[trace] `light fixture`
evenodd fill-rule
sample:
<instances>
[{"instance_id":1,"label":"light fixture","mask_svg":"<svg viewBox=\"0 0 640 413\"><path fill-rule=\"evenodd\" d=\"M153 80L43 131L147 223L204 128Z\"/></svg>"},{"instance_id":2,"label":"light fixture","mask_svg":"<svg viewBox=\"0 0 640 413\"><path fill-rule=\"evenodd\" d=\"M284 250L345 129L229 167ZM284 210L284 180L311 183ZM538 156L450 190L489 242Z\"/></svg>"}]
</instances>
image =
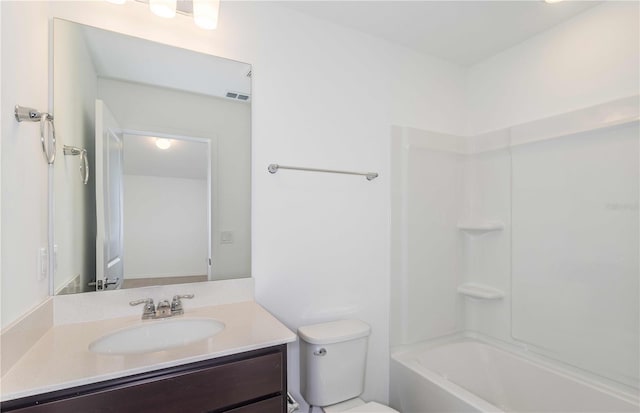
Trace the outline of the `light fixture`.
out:
<instances>
[{"instance_id":1,"label":"light fixture","mask_svg":"<svg viewBox=\"0 0 640 413\"><path fill-rule=\"evenodd\" d=\"M545 2L546 3L551 4L560 2L563 0L544 0Z\"/></svg>"},{"instance_id":2,"label":"light fixture","mask_svg":"<svg viewBox=\"0 0 640 413\"><path fill-rule=\"evenodd\" d=\"M219 0L193 0L193 12L195 25L207 30L213 30L217 28L219 9Z\"/></svg>"},{"instance_id":3,"label":"light fixture","mask_svg":"<svg viewBox=\"0 0 640 413\"><path fill-rule=\"evenodd\" d=\"M164 138L156 138L155 144L159 149L164 150L168 149L171 145L171 140Z\"/></svg>"},{"instance_id":4,"label":"light fixture","mask_svg":"<svg viewBox=\"0 0 640 413\"><path fill-rule=\"evenodd\" d=\"M149 6L151 11L155 14L161 17L166 18L173 18L176 14L176 10L177 0L149 0Z\"/></svg>"},{"instance_id":5,"label":"light fixture","mask_svg":"<svg viewBox=\"0 0 640 413\"><path fill-rule=\"evenodd\" d=\"M173 18L177 14L192 16L196 25L201 28L208 30L214 30L217 28L219 13L220 0L134 0L137 2L144 3L148 3L151 11L158 16L165 18ZM112 3L123 4L128 0L105 0Z\"/></svg>"}]
</instances>

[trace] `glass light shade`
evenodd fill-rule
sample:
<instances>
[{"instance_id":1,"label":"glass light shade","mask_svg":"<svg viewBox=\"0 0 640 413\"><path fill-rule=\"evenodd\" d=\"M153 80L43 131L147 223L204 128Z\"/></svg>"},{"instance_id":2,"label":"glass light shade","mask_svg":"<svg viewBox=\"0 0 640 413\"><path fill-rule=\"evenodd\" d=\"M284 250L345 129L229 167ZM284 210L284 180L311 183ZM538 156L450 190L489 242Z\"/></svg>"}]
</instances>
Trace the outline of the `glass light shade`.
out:
<instances>
[{"instance_id":1,"label":"glass light shade","mask_svg":"<svg viewBox=\"0 0 640 413\"><path fill-rule=\"evenodd\" d=\"M217 28L220 0L193 0L193 9L194 21L196 25L204 29L213 30Z\"/></svg>"},{"instance_id":2,"label":"glass light shade","mask_svg":"<svg viewBox=\"0 0 640 413\"><path fill-rule=\"evenodd\" d=\"M161 138L157 138L155 142L156 146L160 149L164 150L168 149L171 145L171 141L169 139Z\"/></svg>"},{"instance_id":3,"label":"glass light shade","mask_svg":"<svg viewBox=\"0 0 640 413\"><path fill-rule=\"evenodd\" d=\"M150 10L155 14L161 17L166 18L173 18L176 14L176 10L177 0L150 0L149 3Z\"/></svg>"},{"instance_id":4,"label":"glass light shade","mask_svg":"<svg viewBox=\"0 0 640 413\"><path fill-rule=\"evenodd\" d=\"M560 2L563 0L544 0L546 3L551 4Z\"/></svg>"}]
</instances>

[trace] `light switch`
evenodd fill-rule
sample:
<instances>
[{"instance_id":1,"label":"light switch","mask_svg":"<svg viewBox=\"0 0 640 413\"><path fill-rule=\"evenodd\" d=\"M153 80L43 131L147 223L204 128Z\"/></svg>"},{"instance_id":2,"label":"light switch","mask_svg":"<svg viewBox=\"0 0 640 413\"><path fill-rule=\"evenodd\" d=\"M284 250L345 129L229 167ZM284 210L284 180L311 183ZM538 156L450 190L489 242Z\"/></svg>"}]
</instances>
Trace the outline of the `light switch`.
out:
<instances>
[{"instance_id":1,"label":"light switch","mask_svg":"<svg viewBox=\"0 0 640 413\"><path fill-rule=\"evenodd\" d=\"M221 231L220 237L222 245L223 244L232 244L234 241L233 236L233 232L231 231Z\"/></svg>"}]
</instances>

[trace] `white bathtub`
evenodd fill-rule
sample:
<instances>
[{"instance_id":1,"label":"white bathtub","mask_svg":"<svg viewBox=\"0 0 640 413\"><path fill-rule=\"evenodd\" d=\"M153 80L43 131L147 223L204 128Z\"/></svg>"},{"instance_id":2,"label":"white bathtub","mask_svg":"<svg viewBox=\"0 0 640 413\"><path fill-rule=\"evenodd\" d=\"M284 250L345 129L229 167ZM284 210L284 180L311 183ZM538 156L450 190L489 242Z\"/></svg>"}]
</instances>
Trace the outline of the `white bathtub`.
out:
<instances>
[{"instance_id":1,"label":"white bathtub","mask_svg":"<svg viewBox=\"0 0 640 413\"><path fill-rule=\"evenodd\" d=\"M472 340L466 340L452 343L394 354L391 361L391 406L404 413L459 412L640 412L640 407L636 397L605 388L600 388L567 371L562 371L544 363L533 361L485 343Z\"/></svg>"}]
</instances>

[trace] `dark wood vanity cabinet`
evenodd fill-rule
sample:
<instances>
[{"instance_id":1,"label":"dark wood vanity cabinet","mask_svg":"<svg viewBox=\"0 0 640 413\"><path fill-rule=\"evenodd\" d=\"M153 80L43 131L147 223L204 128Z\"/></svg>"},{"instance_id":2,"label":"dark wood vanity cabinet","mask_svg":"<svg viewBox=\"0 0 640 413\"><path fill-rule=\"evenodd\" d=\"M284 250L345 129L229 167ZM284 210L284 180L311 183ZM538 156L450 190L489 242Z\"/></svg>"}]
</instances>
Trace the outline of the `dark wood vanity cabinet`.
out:
<instances>
[{"instance_id":1,"label":"dark wood vanity cabinet","mask_svg":"<svg viewBox=\"0 0 640 413\"><path fill-rule=\"evenodd\" d=\"M283 413L287 411L286 396L287 392L286 367L286 345L272 347L121 378L5 402L1 406L1 412L32 413L187 413L193 412L274 413Z\"/></svg>"}]
</instances>

